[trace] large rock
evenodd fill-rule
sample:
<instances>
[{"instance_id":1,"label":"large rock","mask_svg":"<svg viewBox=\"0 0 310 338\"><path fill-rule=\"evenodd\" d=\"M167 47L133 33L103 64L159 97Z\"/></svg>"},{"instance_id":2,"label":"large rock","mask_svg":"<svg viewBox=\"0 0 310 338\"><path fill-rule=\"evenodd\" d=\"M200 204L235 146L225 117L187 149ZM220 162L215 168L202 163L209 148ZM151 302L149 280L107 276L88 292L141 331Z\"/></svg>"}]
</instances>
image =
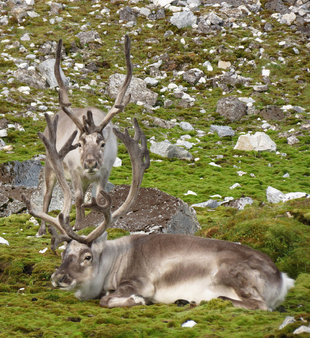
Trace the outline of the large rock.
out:
<instances>
[{"instance_id":1,"label":"large rock","mask_svg":"<svg viewBox=\"0 0 310 338\"><path fill-rule=\"evenodd\" d=\"M275 142L271 140L271 139L268 135L263 132L257 132L253 135L248 134L239 136L237 143L234 148L236 150L253 151L276 151L276 146Z\"/></svg>"},{"instance_id":2,"label":"large rock","mask_svg":"<svg viewBox=\"0 0 310 338\"><path fill-rule=\"evenodd\" d=\"M217 105L216 112L228 120L232 122L234 122L239 121L245 114L246 116L247 108L246 104L242 102L237 98L233 96L228 96L230 97L225 97L221 99L217 102Z\"/></svg>"},{"instance_id":3,"label":"large rock","mask_svg":"<svg viewBox=\"0 0 310 338\"><path fill-rule=\"evenodd\" d=\"M158 94L148 89L146 83L141 79L133 77L129 87L126 94L131 94L130 102L141 102L152 106L156 104ZM108 93L110 97L115 98L118 92L119 88L123 83L126 75L117 73L110 76L108 86Z\"/></svg>"},{"instance_id":4,"label":"large rock","mask_svg":"<svg viewBox=\"0 0 310 338\"><path fill-rule=\"evenodd\" d=\"M171 24L175 25L178 29L183 28L191 26L197 23L197 17L190 11L181 11L183 12L178 12L173 14L173 15L170 19Z\"/></svg>"},{"instance_id":5,"label":"large rock","mask_svg":"<svg viewBox=\"0 0 310 338\"><path fill-rule=\"evenodd\" d=\"M91 43L97 43L101 44L102 43L99 33L96 31L90 30L92 31L83 31L79 33L76 35L80 41L81 46L83 46L87 45Z\"/></svg>"},{"instance_id":6,"label":"large rock","mask_svg":"<svg viewBox=\"0 0 310 338\"><path fill-rule=\"evenodd\" d=\"M212 132L216 132L220 138L221 137L231 136L231 137L235 135L235 131L229 126L211 125L210 127L210 131Z\"/></svg>"},{"instance_id":7,"label":"large rock","mask_svg":"<svg viewBox=\"0 0 310 338\"><path fill-rule=\"evenodd\" d=\"M151 142L150 151L153 153L166 158L176 158L188 160L192 160L192 155L185 149L183 147L171 144L169 141L165 140L166 141L158 142Z\"/></svg>"},{"instance_id":8,"label":"large rock","mask_svg":"<svg viewBox=\"0 0 310 338\"><path fill-rule=\"evenodd\" d=\"M281 120L285 118L285 114L282 109L278 106L270 105L268 105L260 111L260 114L263 119L268 120Z\"/></svg>"},{"instance_id":9,"label":"large rock","mask_svg":"<svg viewBox=\"0 0 310 338\"><path fill-rule=\"evenodd\" d=\"M183 201L154 188L140 188L140 189L137 199L132 208L133 212L131 212L117 221L114 227L121 228L133 232L156 232L173 233L194 234L200 227L196 217L196 212ZM116 209L126 198L129 188L130 187L122 185L116 187L111 193L113 208Z\"/></svg>"},{"instance_id":10,"label":"large rock","mask_svg":"<svg viewBox=\"0 0 310 338\"><path fill-rule=\"evenodd\" d=\"M45 89L47 86L45 79L41 76L34 70L18 69L18 70L14 72L14 76L18 82L20 82L28 85L31 87L39 89Z\"/></svg>"},{"instance_id":11,"label":"large rock","mask_svg":"<svg viewBox=\"0 0 310 338\"><path fill-rule=\"evenodd\" d=\"M277 189L270 186L269 185L266 191L266 195L268 202L273 203L285 202L289 200L301 198L305 198L303 197L309 198L310 195L304 192L293 192L284 194L284 193Z\"/></svg>"},{"instance_id":12,"label":"large rock","mask_svg":"<svg viewBox=\"0 0 310 338\"><path fill-rule=\"evenodd\" d=\"M45 80L46 78L46 81L49 87L54 88L58 86L58 85L54 72L55 59L47 59L40 64L38 68L42 75ZM65 76L61 68L60 73L60 74L66 86L68 86L69 82L69 81Z\"/></svg>"},{"instance_id":13,"label":"large rock","mask_svg":"<svg viewBox=\"0 0 310 338\"><path fill-rule=\"evenodd\" d=\"M14 186L33 187L37 187L39 183L39 179L42 166L39 160L28 160L22 162L18 161L14 161L5 163L0 165L0 182L13 185Z\"/></svg>"}]
</instances>

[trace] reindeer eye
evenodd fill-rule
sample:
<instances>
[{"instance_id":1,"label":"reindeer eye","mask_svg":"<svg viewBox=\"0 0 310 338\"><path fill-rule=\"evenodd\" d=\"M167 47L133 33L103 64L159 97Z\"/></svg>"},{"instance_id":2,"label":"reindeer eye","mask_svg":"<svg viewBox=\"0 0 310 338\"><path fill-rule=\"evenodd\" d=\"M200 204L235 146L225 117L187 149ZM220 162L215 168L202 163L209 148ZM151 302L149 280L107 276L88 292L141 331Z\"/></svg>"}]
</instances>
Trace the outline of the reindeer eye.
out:
<instances>
[{"instance_id":1,"label":"reindeer eye","mask_svg":"<svg viewBox=\"0 0 310 338\"><path fill-rule=\"evenodd\" d=\"M105 143L103 142L101 145L102 149L103 148L105 147Z\"/></svg>"},{"instance_id":2,"label":"reindeer eye","mask_svg":"<svg viewBox=\"0 0 310 338\"><path fill-rule=\"evenodd\" d=\"M85 256L84 260L90 261L92 258L92 256L90 255L86 255L88 256Z\"/></svg>"}]
</instances>

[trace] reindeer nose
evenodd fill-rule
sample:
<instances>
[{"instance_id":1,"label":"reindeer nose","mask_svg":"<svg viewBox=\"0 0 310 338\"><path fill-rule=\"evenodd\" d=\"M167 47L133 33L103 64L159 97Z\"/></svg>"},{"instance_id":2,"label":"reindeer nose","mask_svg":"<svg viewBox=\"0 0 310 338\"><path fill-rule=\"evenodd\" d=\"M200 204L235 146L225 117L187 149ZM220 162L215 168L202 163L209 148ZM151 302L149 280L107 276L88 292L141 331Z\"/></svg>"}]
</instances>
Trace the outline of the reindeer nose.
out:
<instances>
[{"instance_id":1,"label":"reindeer nose","mask_svg":"<svg viewBox=\"0 0 310 338\"><path fill-rule=\"evenodd\" d=\"M94 159L86 159L84 163L84 168L87 169L93 169L97 168L98 164L96 160Z\"/></svg>"}]
</instances>

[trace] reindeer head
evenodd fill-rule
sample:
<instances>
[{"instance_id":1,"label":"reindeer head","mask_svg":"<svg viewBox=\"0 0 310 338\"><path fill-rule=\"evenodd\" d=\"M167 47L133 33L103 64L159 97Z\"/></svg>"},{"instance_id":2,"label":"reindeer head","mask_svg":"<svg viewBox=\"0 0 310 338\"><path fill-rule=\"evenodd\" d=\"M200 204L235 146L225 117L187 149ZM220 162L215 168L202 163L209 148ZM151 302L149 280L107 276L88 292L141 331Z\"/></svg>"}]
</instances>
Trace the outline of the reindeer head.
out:
<instances>
[{"instance_id":1,"label":"reindeer head","mask_svg":"<svg viewBox=\"0 0 310 338\"><path fill-rule=\"evenodd\" d=\"M99 258L105 242L107 238L107 233L105 233L92 242L87 245L74 240L70 241L67 245L65 250L62 253L62 262L61 264L52 275L51 280L53 286L65 290L70 290L79 289L83 284L83 286L87 285L87 282L93 279L93 275L97 272L96 269L99 264Z\"/></svg>"}]
</instances>

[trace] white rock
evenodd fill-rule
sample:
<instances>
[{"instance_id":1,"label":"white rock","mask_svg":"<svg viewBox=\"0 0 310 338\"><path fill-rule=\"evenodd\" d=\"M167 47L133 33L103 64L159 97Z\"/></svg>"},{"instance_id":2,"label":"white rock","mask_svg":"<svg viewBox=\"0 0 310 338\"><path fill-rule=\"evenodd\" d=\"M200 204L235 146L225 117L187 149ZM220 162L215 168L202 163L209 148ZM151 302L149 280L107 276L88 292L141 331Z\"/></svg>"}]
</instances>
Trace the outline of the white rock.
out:
<instances>
[{"instance_id":1,"label":"white rock","mask_svg":"<svg viewBox=\"0 0 310 338\"><path fill-rule=\"evenodd\" d=\"M273 203L285 202L290 200L295 199L306 197L309 198L309 194L308 194L304 192L293 192L285 194L279 190L274 188L270 186L269 185L266 191L266 194L268 202Z\"/></svg>"},{"instance_id":2,"label":"white rock","mask_svg":"<svg viewBox=\"0 0 310 338\"><path fill-rule=\"evenodd\" d=\"M262 71L262 76L265 77L269 77L270 75L270 70L268 69L263 68Z\"/></svg>"},{"instance_id":3,"label":"white rock","mask_svg":"<svg viewBox=\"0 0 310 338\"><path fill-rule=\"evenodd\" d=\"M213 68L210 62L209 61L205 61L203 64L203 67L206 67L208 71L213 71Z\"/></svg>"},{"instance_id":4,"label":"white rock","mask_svg":"<svg viewBox=\"0 0 310 338\"><path fill-rule=\"evenodd\" d=\"M49 249L47 247L39 251L39 253L43 254Z\"/></svg>"},{"instance_id":5,"label":"white rock","mask_svg":"<svg viewBox=\"0 0 310 338\"><path fill-rule=\"evenodd\" d=\"M171 4L174 0L153 0L154 5L156 6L165 7Z\"/></svg>"},{"instance_id":6,"label":"white rock","mask_svg":"<svg viewBox=\"0 0 310 338\"><path fill-rule=\"evenodd\" d=\"M283 330L282 329L289 324L294 323L295 321L294 317L290 316L287 316L279 327L279 330Z\"/></svg>"},{"instance_id":7,"label":"white rock","mask_svg":"<svg viewBox=\"0 0 310 338\"><path fill-rule=\"evenodd\" d=\"M279 190L270 186L267 187L266 193L267 201L271 203L278 203L284 200L285 196L286 195Z\"/></svg>"},{"instance_id":8,"label":"white rock","mask_svg":"<svg viewBox=\"0 0 310 338\"><path fill-rule=\"evenodd\" d=\"M27 33L26 33L19 39L22 41L30 41L30 35Z\"/></svg>"},{"instance_id":9,"label":"white rock","mask_svg":"<svg viewBox=\"0 0 310 338\"><path fill-rule=\"evenodd\" d=\"M192 148L194 144L190 142L185 140L179 140L181 139L177 140L176 144L182 146L183 146L187 149L191 149Z\"/></svg>"},{"instance_id":10,"label":"white rock","mask_svg":"<svg viewBox=\"0 0 310 338\"><path fill-rule=\"evenodd\" d=\"M1 129L0 132L0 137L7 137L8 135L7 130L5 129Z\"/></svg>"},{"instance_id":11,"label":"white rock","mask_svg":"<svg viewBox=\"0 0 310 338\"><path fill-rule=\"evenodd\" d=\"M220 204L220 203L213 199L210 199L207 201L195 204L192 205L192 207L209 208L213 209L217 208Z\"/></svg>"},{"instance_id":12,"label":"white rock","mask_svg":"<svg viewBox=\"0 0 310 338\"><path fill-rule=\"evenodd\" d=\"M216 167L221 167L221 165L219 165L213 162L210 162L209 165Z\"/></svg>"},{"instance_id":13,"label":"white rock","mask_svg":"<svg viewBox=\"0 0 310 338\"><path fill-rule=\"evenodd\" d=\"M113 167L121 167L122 165L122 160L121 159L117 157L115 160L114 165L113 163Z\"/></svg>"},{"instance_id":14,"label":"white rock","mask_svg":"<svg viewBox=\"0 0 310 338\"><path fill-rule=\"evenodd\" d=\"M234 148L236 150L253 151L276 151L276 146L275 142L271 140L271 139L268 135L263 132L257 132L253 135L248 134L244 135L240 135L238 139L237 143Z\"/></svg>"},{"instance_id":15,"label":"white rock","mask_svg":"<svg viewBox=\"0 0 310 338\"><path fill-rule=\"evenodd\" d=\"M295 136L293 135L287 138L287 142L289 145L293 145L298 143L300 142L298 138Z\"/></svg>"},{"instance_id":16,"label":"white rock","mask_svg":"<svg viewBox=\"0 0 310 338\"><path fill-rule=\"evenodd\" d=\"M175 25L178 29L194 25L197 21L197 17L190 11L181 11L183 12L174 13L173 15L170 19L171 24Z\"/></svg>"},{"instance_id":17,"label":"white rock","mask_svg":"<svg viewBox=\"0 0 310 338\"><path fill-rule=\"evenodd\" d=\"M290 13L285 14L281 17L280 22L281 24L285 24L290 25L295 21L296 17L296 15L292 12Z\"/></svg>"},{"instance_id":18,"label":"white rock","mask_svg":"<svg viewBox=\"0 0 310 338\"><path fill-rule=\"evenodd\" d=\"M229 61L225 61L219 60L218 63L218 68L225 69L227 69L231 67L231 62Z\"/></svg>"},{"instance_id":19,"label":"white rock","mask_svg":"<svg viewBox=\"0 0 310 338\"><path fill-rule=\"evenodd\" d=\"M4 244L9 246L9 242L5 239L2 237L0 237L0 244Z\"/></svg>"},{"instance_id":20,"label":"white rock","mask_svg":"<svg viewBox=\"0 0 310 338\"><path fill-rule=\"evenodd\" d=\"M187 327L191 328L195 326L197 323L195 321L191 320L187 321L182 324L182 327Z\"/></svg>"},{"instance_id":21,"label":"white rock","mask_svg":"<svg viewBox=\"0 0 310 338\"><path fill-rule=\"evenodd\" d=\"M16 89L18 90L18 91L24 94L25 94L29 95L30 93L30 87L28 86L22 86Z\"/></svg>"},{"instance_id":22,"label":"white rock","mask_svg":"<svg viewBox=\"0 0 310 338\"><path fill-rule=\"evenodd\" d=\"M189 190L185 193L184 194L185 196L190 195L198 196L196 195L198 194L194 192L190 190Z\"/></svg>"},{"instance_id":23,"label":"white rock","mask_svg":"<svg viewBox=\"0 0 310 338\"><path fill-rule=\"evenodd\" d=\"M144 80L144 82L148 85L152 87L157 86L159 82L158 80L150 77L146 77Z\"/></svg>"},{"instance_id":24,"label":"white rock","mask_svg":"<svg viewBox=\"0 0 310 338\"><path fill-rule=\"evenodd\" d=\"M309 333L310 335L310 327L308 326L303 325L298 328L294 330L293 334Z\"/></svg>"},{"instance_id":25,"label":"white rock","mask_svg":"<svg viewBox=\"0 0 310 338\"><path fill-rule=\"evenodd\" d=\"M285 194L284 201L293 200L291 199L296 199L310 196L307 193L303 192L293 192Z\"/></svg>"},{"instance_id":26,"label":"white rock","mask_svg":"<svg viewBox=\"0 0 310 338\"><path fill-rule=\"evenodd\" d=\"M237 171L238 176L242 176L247 174L247 172L241 171Z\"/></svg>"},{"instance_id":27,"label":"white rock","mask_svg":"<svg viewBox=\"0 0 310 338\"><path fill-rule=\"evenodd\" d=\"M183 122L179 122L181 123L179 124L182 129L186 131L190 131L194 130L194 128L190 123L182 121Z\"/></svg>"},{"instance_id":28,"label":"white rock","mask_svg":"<svg viewBox=\"0 0 310 338\"><path fill-rule=\"evenodd\" d=\"M231 186L230 187L231 191L232 190L238 187L240 187L242 186L238 183L236 183Z\"/></svg>"}]
</instances>

